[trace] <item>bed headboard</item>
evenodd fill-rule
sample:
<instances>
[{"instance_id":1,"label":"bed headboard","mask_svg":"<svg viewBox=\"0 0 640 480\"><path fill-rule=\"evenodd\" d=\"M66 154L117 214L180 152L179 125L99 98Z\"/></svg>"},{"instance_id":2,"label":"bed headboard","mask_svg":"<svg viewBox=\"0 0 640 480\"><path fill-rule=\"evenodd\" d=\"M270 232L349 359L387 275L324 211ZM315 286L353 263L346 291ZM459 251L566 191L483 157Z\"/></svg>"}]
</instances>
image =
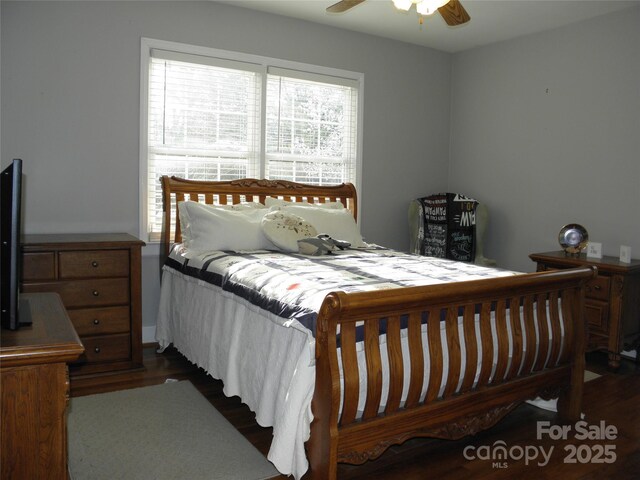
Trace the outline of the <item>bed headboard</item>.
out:
<instances>
[{"instance_id":1,"label":"bed headboard","mask_svg":"<svg viewBox=\"0 0 640 480\"><path fill-rule=\"evenodd\" d=\"M212 205L220 205L235 204L247 201L265 203L266 197L282 198L287 201L294 202L322 203L340 201L353 215L357 221L357 193L354 185L350 183L343 183L338 185L324 186L311 185L282 180L252 179L248 178L229 181L203 181L189 180L173 176L161 176L162 187L163 223L161 240L163 259L169 255L171 245L182 240L177 206L178 202L188 200L201 202ZM175 219L175 231L172 239L172 232L170 227L172 219Z\"/></svg>"}]
</instances>

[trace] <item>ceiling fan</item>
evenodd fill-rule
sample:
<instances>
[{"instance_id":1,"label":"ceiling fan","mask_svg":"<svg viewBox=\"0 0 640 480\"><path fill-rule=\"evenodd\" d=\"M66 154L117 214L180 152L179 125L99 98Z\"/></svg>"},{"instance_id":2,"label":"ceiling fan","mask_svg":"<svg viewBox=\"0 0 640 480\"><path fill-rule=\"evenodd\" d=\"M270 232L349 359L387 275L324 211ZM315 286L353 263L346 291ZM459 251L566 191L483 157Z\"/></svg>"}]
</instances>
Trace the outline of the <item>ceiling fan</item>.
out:
<instances>
[{"instance_id":1,"label":"ceiling fan","mask_svg":"<svg viewBox=\"0 0 640 480\"><path fill-rule=\"evenodd\" d=\"M449 26L454 26L464 24L470 20L470 16L461 4L459 0L451 0L447 2L446 0L392 0L397 9L408 11L412 4L416 4L416 8L419 14L424 15L429 15L438 11ZM342 13L363 2L366 0L342 0L326 8L326 11L332 13Z\"/></svg>"}]
</instances>

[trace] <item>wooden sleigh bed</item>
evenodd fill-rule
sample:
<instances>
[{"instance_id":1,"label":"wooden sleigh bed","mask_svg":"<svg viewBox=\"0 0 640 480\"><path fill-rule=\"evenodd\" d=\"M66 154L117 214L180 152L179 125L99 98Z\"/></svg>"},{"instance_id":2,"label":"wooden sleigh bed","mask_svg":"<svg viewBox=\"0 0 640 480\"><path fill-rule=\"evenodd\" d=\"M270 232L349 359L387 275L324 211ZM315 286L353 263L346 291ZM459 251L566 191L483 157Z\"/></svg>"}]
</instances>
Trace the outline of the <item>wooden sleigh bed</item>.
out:
<instances>
[{"instance_id":1,"label":"wooden sleigh bed","mask_svg":"<svg viewBox=\"0 0 640 480\"><path fill-rule=\"evenodd\" d=\"M517 275L490 279L354 293L334 292L326 296L318 314L315 336L315 386L311 406L314 418L306 448L310 469L305 478L336 479L338 462L358 464L377 458L389 447L414 437L457 439L491 427L522 402L539 397L549 399L558 397L558 421L575 423L580 417L583 381L586 326L584 314L584 284L596 275L592 268L577 269ZM164 256L168 256L171 245L181 241L180 223L173 233L167 228L177 216L176 202L191 200L213 204L235 204L246 201L265 202L266 197L279 197L292 202L322 203L339 201L357 217L356 189L350 184L322 187L279 181L245 179L225 182L199 182L164 176L162 180L165 229L162 238ZM383 392L381 351L386 352L388 385L385 405L380 405ZM367 377L365 411L359 411L359 375ZM366 363L359 367L356 359L358 347L364 349ZM428 385L424 385L425 354L429 356ZM362 346L356 346L357 328L364 332ZM429 335L426 345L420 332L425 325ZM403 329L409 348L400 348ZM384 323L386 340L381 342L380 327Z\"/></svg>"}]
</instances>

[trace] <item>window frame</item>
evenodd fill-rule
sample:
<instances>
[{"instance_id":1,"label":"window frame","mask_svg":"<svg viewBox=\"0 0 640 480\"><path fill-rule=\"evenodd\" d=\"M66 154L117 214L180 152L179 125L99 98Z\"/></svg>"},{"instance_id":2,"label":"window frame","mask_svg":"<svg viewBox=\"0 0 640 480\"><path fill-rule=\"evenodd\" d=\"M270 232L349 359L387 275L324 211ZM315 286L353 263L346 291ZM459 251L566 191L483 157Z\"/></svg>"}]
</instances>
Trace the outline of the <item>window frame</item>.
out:
<instances>
[{"instance_id":1,"label":"window frame","mask_svg":"<svg viewBox=\"0 0 640 480\"><path fill-rule=\"evenodd\" d=\"M285 70L298 72L304 76L336 77L337 82L344 81L357 83L358 96L357 107L355 177L352 182L361 196L362 192L363 111L364 85L364 74L362 73L244 53L142 37L141 42L140 71L140 125L139 178L139 228L140 238L151 244L159 243L159 239L151 239L148 227L148 167L149 147L148 143L149 89L149 65L153 49L164 50L189 55L198 55L249 64L260 72L262 81L262 90L260 110L260 131L259 176L264 179L266 164L266 104L267 76L270 69L278 71Z\"/></svg>"}]
</instances>

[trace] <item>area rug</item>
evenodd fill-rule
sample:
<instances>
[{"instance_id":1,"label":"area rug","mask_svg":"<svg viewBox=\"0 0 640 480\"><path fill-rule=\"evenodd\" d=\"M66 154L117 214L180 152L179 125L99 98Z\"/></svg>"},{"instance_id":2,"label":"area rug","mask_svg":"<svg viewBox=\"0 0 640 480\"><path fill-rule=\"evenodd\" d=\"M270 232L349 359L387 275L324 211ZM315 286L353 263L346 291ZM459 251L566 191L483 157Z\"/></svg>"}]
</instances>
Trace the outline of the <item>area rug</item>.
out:
<instances>
[{"instance_id":1,"label":"area rug","mask_svg":"<svg viewBox=\"0 0 640 480\"><path fill-rule=\"evenodd\" d=\"M75 398L71 398L68 416L69 471L72 480L124 479L129 480L170 480L250 480L267 479L278 475L277 471L255 447L223 417L188 380L152 386Z\"/></svg>"},{"instance_id":2,"label":"area rug","mask_svg":"<svg viewBox=\"0 0 640 480\"><path fill-rule=\"evenodd\" d=\"M595 379L599 377L600 377L600 375L595 373L595 372L590 371L586 370L584 372L584 382L587 382Z\"/></svg>"}]
</instances>

